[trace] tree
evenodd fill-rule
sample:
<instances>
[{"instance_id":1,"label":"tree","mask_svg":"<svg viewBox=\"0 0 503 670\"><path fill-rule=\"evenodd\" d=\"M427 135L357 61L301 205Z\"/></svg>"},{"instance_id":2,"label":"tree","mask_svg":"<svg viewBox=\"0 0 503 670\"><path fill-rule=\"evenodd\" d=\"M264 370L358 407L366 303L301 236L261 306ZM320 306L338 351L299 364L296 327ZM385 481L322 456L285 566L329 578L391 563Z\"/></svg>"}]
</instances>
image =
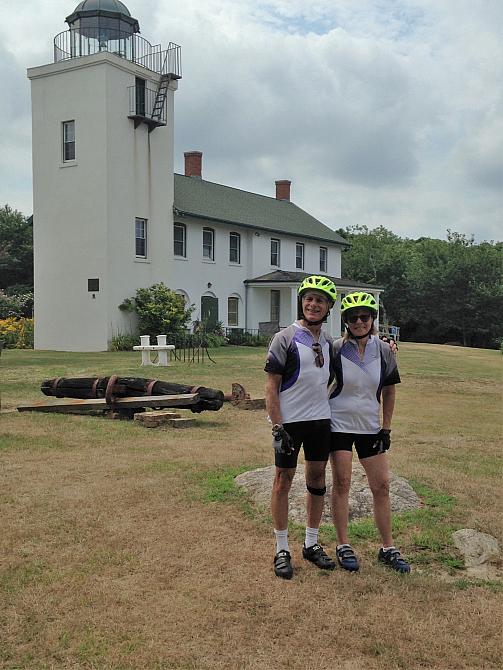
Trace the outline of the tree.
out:
<instances>
[{"instance_id":1,"label":"tree","mask_svg":"<svg viewBox=\"0 0 503 670\"><path fill-rule=\"evenodd\" d=\"M146 288L137 289L135 296L127 299L118 307L121 309L136 312L138 316L139 327L141 334L147 334L154 337L160 334L181 334L186 330L194 309L193 305L187 307L184 298L170 289L161 282Z\"/></svg>"},{"instance_id":2,"label":"tree","mask_svg":"<svg viewBox=\"0 0 503 670\"><path fill-rule=\"evenodd\" d=\"M18 285L22 293L32 290L33 286L33 241L32 218L28 219L20 212L6 205L0 208L0 288L4 289ZM16 293L16 290L10 290L9 293Z\"/></svg>"},{"instance_id":3,"label":"tree","mask_svg":"<svg viewBox=\"0 0 503 670\"><path fill-rule=\"evenodd\" d=\"M402 338L416 341L443 342L455 341L468 346L496 347L503 331L502 243L486 242L476 244L473 238L450 230L447 231L447 240L421 238L417 240L403 239L382 227L371 230L364 226L356 226L339 231L353 246L342 254L342 277L383 286L382 304L390 321L400 326Z\"/></svg>"}]
</instances>

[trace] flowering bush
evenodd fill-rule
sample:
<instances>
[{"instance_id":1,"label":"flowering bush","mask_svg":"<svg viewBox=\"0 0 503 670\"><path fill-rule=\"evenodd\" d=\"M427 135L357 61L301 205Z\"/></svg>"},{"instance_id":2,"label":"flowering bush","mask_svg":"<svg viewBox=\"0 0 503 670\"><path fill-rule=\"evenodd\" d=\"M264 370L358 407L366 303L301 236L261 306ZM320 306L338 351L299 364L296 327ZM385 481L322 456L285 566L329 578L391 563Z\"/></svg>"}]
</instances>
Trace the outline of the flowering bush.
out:
<instances>
[{"instance_id":1,"label":"flowering bush","mask_svg":"<svg viewBox=\"0 0 503 670\"><path fill-rule=\"evenodd\" d=\"M19 319L12 317L6 319L0 320L0 340L3 340L5 348L13 348L24 349L33 348L33 341L34 324L33 319L25 318Z\"/></svg>"},{"instance_id":2,"label":"flowering bush","mask_svg":"<svg viewBox=\"0 0 503 670\"><path fill-rule=\"evenodd\" d=\"M0 319L7 319L11 317L21 318L31 316L33 307L33 292L30 290L25 290L17 293L13 293L8 290L0 289Z\"/></svg>"}]
</instances>

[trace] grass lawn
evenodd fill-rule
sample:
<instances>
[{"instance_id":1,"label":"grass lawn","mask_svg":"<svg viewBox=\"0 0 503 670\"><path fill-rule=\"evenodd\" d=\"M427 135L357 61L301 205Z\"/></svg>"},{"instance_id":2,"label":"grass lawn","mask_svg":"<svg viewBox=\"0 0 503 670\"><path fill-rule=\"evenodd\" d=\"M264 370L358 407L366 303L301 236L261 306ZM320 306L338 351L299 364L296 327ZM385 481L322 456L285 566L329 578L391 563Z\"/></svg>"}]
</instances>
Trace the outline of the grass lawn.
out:
<instances>
[{"instance_id":1,"label":"grass lawn","mask_svg":"<svg viewBox=\"0 0 503 670\"><path fill-rule=\"evenodd\" d=\"M411 481L424 502L423 509L394 518L395 539L414 567L411 576L401 577L376 564L377 537L371 520L352 523L351 534L363 566L358 574L321 572L301 559L302 528L292 527L292 548L296 573L291 583L275 578L272 569L274 545L268 510L256 510L232 482L238 472L271 464L270 432L263 411L241 411L226 405L220 412L197 414L197 427L188 430L146 429L134 423L87 416L5 412L21 403L42 398L39 382L48 377L106 375L153 376L176 382L204 385L230 392L233 380L242 383L254 398L263 396L265 349L228 347L210 352L217 364L175 364L169 368L139 368L139 353L81 354L6 350L1 356L0 475L0 668L18 669L80 668L178 670L271 670L275 668L312 670L437 669L490 669L502 667L502 582L468 579L450 537L454 529L468 527L492 534L503 545L501 518L501 355L498 351L403 343L398 353L402 383L398 388L390 460L393 471ZM323 527L322 540L333 554L334 530Z\"/></svg>"}]
</instances>

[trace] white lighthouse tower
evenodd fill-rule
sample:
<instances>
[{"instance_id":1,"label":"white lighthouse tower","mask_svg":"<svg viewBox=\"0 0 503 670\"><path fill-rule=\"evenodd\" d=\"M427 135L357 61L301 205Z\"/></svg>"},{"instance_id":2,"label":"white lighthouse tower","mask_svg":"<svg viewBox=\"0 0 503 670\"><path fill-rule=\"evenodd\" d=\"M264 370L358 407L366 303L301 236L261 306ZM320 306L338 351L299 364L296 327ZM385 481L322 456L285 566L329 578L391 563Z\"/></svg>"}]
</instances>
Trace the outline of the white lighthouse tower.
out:
<instances>
[{"instance_id":1,"label":"white lighthouse tower","mask_svg":"<svg viewBox=\"0 0 503 670\"><path fill-rule=\"evenodd\" d=\"M173 114L174 92L181 74L179 46L170 43L167 49L152 45L139 34L139 24L124 4L116 0L83 0L66 20L69 29L54 38L54 63L28 69L32 90L35 292L35 348L74 351L106 351L111 336L128 329L128 323L117 306L139 288L169 278L169 261L173 253Z\"/></svg>"}]
</instances>

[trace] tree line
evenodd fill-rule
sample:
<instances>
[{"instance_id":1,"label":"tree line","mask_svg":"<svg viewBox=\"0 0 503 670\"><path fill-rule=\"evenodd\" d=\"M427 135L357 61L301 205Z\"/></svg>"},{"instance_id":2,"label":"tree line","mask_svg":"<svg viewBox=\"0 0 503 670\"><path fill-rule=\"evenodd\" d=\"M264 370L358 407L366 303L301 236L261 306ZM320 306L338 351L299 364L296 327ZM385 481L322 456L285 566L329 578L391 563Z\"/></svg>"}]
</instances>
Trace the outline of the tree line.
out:
<instances>
[{"instance_id":1,"label":"tree line","mask_svg":"<svg viewBox=\"0 0 503 670\"><path fill-rule=\"evenodd\" d=\"M388 323L400 326L400 335L403 340L437 343L455 343L473 347L496 348L500 345L503 334L503 311L502 242L486 241L476 243L472 237L448 230L446 241L424 237L417 239L402 238L382 226L371 230L364 226L354 226L336 231L352 244L342 255L342 277L382 286L381 303L382 314Z\"/></svg>"},{"instance_id":2,"label":"tree line","mask_svg":"<svg viewBox=\"0 0 503 670\"><path fill-rule=\"evenodd\" d=\"M342 278L383 286L381 305L382 314L389 324L399 325L401 338L405 340L438 343L456 342L465 346L492 348L500 346L503 330L503 311L502 242L486 241L476 243L472 237L448 230L446 241L424 237L417 239L402 238L382 226L371 230L364 226L354 226L336 231L352 244L342 255ZM0 319L9 316L31 316L33 289L33 234L32 219L6 205L0 208Z\"/></svg>"}]
</instances>

